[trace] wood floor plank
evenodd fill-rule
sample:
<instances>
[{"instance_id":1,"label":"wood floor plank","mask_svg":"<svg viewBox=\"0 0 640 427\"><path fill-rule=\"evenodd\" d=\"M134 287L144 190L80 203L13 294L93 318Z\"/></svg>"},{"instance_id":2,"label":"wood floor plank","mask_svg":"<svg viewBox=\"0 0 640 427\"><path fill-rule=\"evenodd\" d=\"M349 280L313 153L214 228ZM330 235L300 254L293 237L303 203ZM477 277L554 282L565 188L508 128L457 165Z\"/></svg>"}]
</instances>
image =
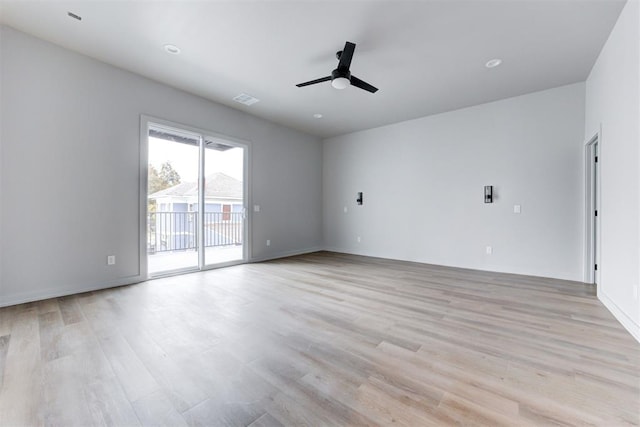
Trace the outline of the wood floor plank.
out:
<instances>
[{"instance_id":1,"label":"wood floor plank","mask_svg":"<svg viewBox=\"0 0 640 427\"><path fill-rule=\"evenodd\" d=\"M132 404L140 421L141 425L148 426L156 426L179 427L188 425L180 413L175 409L173 404L170 399L165 396L162 392L156 392L139 399Z\"/></svg>"},{"instance_id":2,"label":"wood floor plank","mask_svg":"<svg viewBox=\"0 0 640 427\"><path fill-rule=\"evenodd\" d=\"M265 410L258 404L242 399L234 402L215 400L217 399L208 399L187 411L182 415L189 426L209 426L213 424L220 426L246 426L251 424L265 414Z\"/></svg>"},{"instance_id":3,"label":"wood floor plank","mask_svg":"<svg viewBox=\"0 0 640 427\"><path fill-rule=\"evenodd\" d=\"M133 402L152 393L159 391L160 388L157 382L149 372L147 368L131 348L126 340L120 335L100 338L100 345L108 360L114 372L122 385L124 391L130 402Z\"/></svg>"},{"instance_id":4,"label":"wood floor plank","mask_svg":"<svg viewBox=\"0 0 640 427\"><path fill-rule=\"evenodd\" d=\"M3 383L0 392L0 426L23 425L43 425L45 415L43 410L45 401L42 388L44 367L41 362L40 351L40 342L37 310L31 305L24 305L15 310L10 309L15 317L11 323L11 337L5 358Z\"/></svg>"},{"instance_id":5,"label":"wood floor plank","mask_svg":"<svg viewBox=\"0 0 640 427\"><path fill-rule=\"evenodd\" d=\"M61 314L63 320L65 325L76 323L82 321L82 315L75 295L59 298L58 297L58 302Z\"/></svg>"},{"instance_id":6,"label":"wood floor plank","mask_svg":"<svg viewBox=\"0 0 640 427\"><path fill-rule=\"evenodd\" d=\"M161 395L170 402L174 411L181 413L206 400L208 396L200 380L202 373L201 368L199 372L200 376L190 375L189 366L201 366L193 363L191 358L175 359L161 349L148 333L132 328L136 332L124 334L127 342L138 358L143 363L162 391Z\"/></svg>"},{"instance_id":7,"label":"wood floor plank","mask_svg":"<svg viewBox=\"0 0 640 427\"><path fill-rule=\"evenodd\" d=\"M68 356L54 359L46 362L44 366L43 389L45 401L44 424L50 426L81 425L93 425L93 418L88 403L84 395L84 388L85 384L82 378L75 373L75 362L73 357Z\"/></svg>"},{"instance_id":8,"label":"wood floor plank","mask_svg":"<svg viewBox=\"0 0 640 427\"><path fill-rule=\"evenodd\" d=\"M11 335L0 336L0 390L2 390L2 385L5 373L6 358L10 342Z\"/></svg>"},{"instance_id":9,"label":"wood floor plank","mask_svg":"<svg viewBox=\"0 0 640 427\"><path fill-rule=\"evenodd\" d=\"M41 354L42 359L46 361L50 361L66 355L60 347L60 342L63 332L64 323L60 312L56 310L57 311L49 311L38 315L39 333L40 338Z\"/></svg>"},{"instance_id":10,"label":"wood floor plank","mask_svg":"<svg viewBox=\"0 0 640 427\"><path fill-rule=\"evenodd\" d=\"M283 427L285 426L268 413L266 413L249 425L249 427Z\"/></svg>"},{"instance_id":11,"label":"wood floor plank","mask_svg":"<svg viewBox=\"0 0 640 427\"><path fill-rule=\"evenodd\" d=\"M141 424L138 417L133 407L133 403L128 400L120 383L115 377L108 377L84 385L84 396L92 418L92 425L119 426L137 426Z\"/></svg>"}]
</instances>

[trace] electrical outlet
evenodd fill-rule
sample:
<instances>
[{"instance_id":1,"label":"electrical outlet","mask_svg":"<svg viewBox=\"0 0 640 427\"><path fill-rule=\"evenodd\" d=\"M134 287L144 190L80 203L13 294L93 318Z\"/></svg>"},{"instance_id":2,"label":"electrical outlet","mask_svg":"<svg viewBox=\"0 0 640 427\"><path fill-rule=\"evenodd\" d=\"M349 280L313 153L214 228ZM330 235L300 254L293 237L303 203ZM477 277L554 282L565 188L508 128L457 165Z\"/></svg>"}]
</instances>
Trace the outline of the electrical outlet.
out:
<instances>
[{"instance_id":1,"label":"electrical outlet","mask_svg":"<svg viewBox=\"0 0 640 427\"><path fill-rule=\"evenodd\" d=\"M260 205L255 205L253 206L254 212L260 212Z\"/></svg>"},{"instance_id":2,"label":"electrical outlet","mask_svg":"<svg viewBox=\"0 0 640 427\"><path fill-rule=\"evenodd\" d=\"M115 255L110 255L108 256L107 257L107 265L115 265L116 263L116 259Z\"/></svg>"},{"instance_id":3,"label":"electrical outlet","mask_svg":"<svg viewBox=\"0 0 640 427\"><path fill-rule=\"evenodd\" d=\"M520 214L521 212L521 205L514 205L513 210L514 214Z\"/></svg>"},{"instance_id":4,"label":"electrical outlet","mask_svg":"<svg viewBox=\"0 0 640 427\"><path fill-rule=\"evenodd\" d=\"M486 254L491 255L492 253L492 246L486 246Z\"/></svg>"},{"instance_id":5,"label":"electrical outlet","mask_svg":"<svg viewBox=\"0 0 640 427\"><path fill-rule=\"evenodd\" d=\"M361 236L357 236L357 242L360 243L361 241Z\"/></svg>"},{"instance_id":6,"label":"electrical outlet","mask_svg":"<svg viewBox=\"0 0 640 427\"><path fill-rule=\"evenodd\" d=\"M271 245L271 241L272 240L268 239L266 241L266 246L270 246Z\"/></svg>"},{"instance_id":7,"label":"electrical outlet","mask_svg":"<svg viewBox=\"0 0 640 427\"><path fill-rule=\"evenodd\" d=\"M346 206L345 205L343 209L344 213L347 213L348 211L348 207Z\"/></svg>"}]
</instances>

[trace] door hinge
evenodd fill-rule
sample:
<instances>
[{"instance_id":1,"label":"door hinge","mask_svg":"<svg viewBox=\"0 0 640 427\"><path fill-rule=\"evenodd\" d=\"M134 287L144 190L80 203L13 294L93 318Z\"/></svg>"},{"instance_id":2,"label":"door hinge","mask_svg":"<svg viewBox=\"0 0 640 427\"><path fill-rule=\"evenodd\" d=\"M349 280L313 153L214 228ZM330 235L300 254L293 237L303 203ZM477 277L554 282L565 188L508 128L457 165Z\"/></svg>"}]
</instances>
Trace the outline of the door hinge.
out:
<instances>
[{"instance_id":1,"label":"door hinge","mask_svg":"<svg viewBox=\"0 0 640 427\"><path fill-rule=\"evenodd\" d=\"M598 214L598 212L596 209L595 211L595 215L597 218Z\"/></svg>"},{"instance_id":2,"label":"door hinge","mask_svg":"<svg viewBox=\"0 0 640 427\"><path fill-rule=\"evenodd\" d=\"M595 161L597 164L598 160L598 156L595 156Z\"/></svg>"},{"instance_id":3,"label":"door hinge","mask_svg":"<svg viewBox=\"0 0 640 427\"><path fill-rule=\"evenodd\" d=\"M598 266L596 263L594 267L596 268L594 268L596 272L598 270Z\"/></svg>"}]
</instances>

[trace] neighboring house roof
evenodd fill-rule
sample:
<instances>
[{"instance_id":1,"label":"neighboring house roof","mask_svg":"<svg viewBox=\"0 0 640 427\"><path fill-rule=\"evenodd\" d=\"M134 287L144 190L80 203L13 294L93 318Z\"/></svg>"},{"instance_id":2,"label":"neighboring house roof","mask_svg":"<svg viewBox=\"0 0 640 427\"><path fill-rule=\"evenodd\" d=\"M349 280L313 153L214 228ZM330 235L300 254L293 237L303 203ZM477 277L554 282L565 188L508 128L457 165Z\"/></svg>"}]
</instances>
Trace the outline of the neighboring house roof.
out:
<instances>
[{"instance_id":1,"label":"neighboring house roof","mask_svg":"<svg viewBox=\"0 0 640 427\"><path fill-rule=\"evenodd\" d=\"M168 188L159 191L148 196L150 198L156 198L166 196L183 196L190 191L195 187L197 192L197 184L190 182L184 182Z\"/></svg>"},{"instance_id":2,"label":"neighboring house roof","mask_svg":"<svg viewBox=\"0 0 640 427\"><path fill-rule=\"evenodd\" d=\"M214 173L205 177L205 198L234 199L243 199L243 183L240 181L223 173ZM197 197L198 193L198 188L197 183L191 182L184 182L154 193L148 196L149 199L154 199L173 196L180 197Z\"/></svg>"}]
</instances>

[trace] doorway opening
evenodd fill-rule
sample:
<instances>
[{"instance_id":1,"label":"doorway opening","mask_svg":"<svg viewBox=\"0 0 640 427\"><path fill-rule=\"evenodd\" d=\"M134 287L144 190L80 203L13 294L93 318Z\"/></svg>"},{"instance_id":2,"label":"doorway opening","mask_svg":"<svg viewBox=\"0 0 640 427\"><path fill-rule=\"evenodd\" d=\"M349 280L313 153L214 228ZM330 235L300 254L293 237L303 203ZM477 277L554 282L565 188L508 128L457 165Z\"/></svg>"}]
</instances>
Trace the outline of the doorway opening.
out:
<instances>
[{"instance_id":1,"label":"doorway opening","mask_svg":"<svg viewBox=\"0 0 640 427\"><path fill-rule=\"evenodd\" d=\"M599 200L600 196L599 187L598 149L599 137L597 134L585 144L585 282L595 284L599 283L599 268L598 264L599 256Z\"/></svg>"},{"instance_id":2,"label":"doorway opening","mask_svg":"<svg viewBox=\"0 0 640 427\"><path fill-rule=\"evenodd\" d=\"M248 224L246 219L247 179L247 161L248 149L246 145L207 133L148 120L146 127L147 169L145 235L146 246L145 253L147 277L153 277L212 268L246 262L248 252L246 242Z\"/></svg>"}]
</instances>

